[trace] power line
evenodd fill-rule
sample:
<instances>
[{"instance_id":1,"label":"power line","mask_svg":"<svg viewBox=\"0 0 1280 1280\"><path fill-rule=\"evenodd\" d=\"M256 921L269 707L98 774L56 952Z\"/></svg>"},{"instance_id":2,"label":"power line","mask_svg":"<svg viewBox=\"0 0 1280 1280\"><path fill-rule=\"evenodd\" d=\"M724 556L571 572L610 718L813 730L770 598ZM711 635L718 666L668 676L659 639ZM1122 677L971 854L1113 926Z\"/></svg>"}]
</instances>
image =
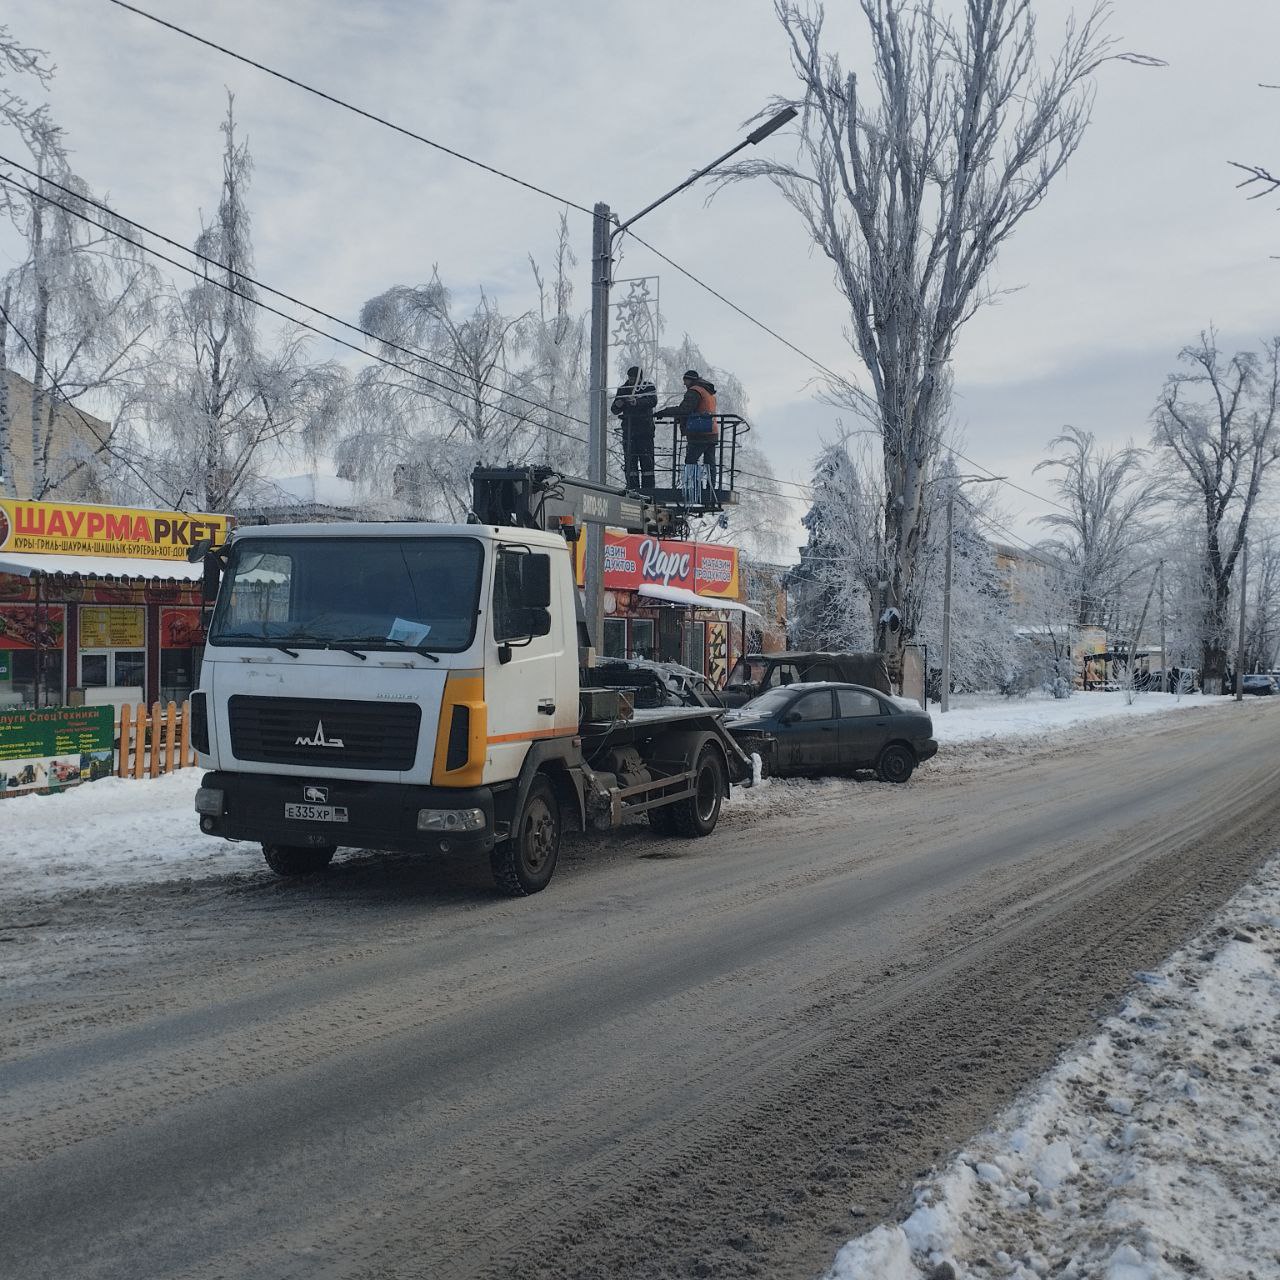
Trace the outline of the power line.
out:
<instances>
[{"instance_id":1,"label":"power line","mask_svg":"<svg viewBox=\"0 0 1280 1280\"><path fill-rule=\"evenodd\" d=\"M581 203L559 195L427 137L200 35L123 0L108 0L114 5L324 100L409 138L583 213L593 214L593 210ZM849 379L837 373L640 236L629 227L625 232L675 270L839 384L857 391ZM1002 483L1044 504L1069 512L1068 508L1002 477ZM948 449L957 457L994 478L995 473L991 469L954 449ZM336 319L299 301L299 304L331 319ZM357 328L340 320L348 328Z\"/></svg>"},{"instance_id":2,"label":"power line","mask_svg":"<svg viewBox=\"0 0 1280 1280\"><path fill-rule=\"evenodd\" d=\"M12 329L32 357L36 367L48 380L50 389L57 394L65 405L77 415L99 445L101 449L126 466L151 494L167 509L179 505L169 501L153 487L143 474L122 454L113 449L108 438L101 436L88 417L70 398L48 368L24 333L13 320L4 306L0 302L0 319Z\"/></svg>"},{"instance_id":3,"label":"power line","mask_svg":"<svg viewBox=\"0 0 1280 1280\"><path fill-rule=\"evenodd\" d=\"M70 188L4 155L0 155L0 163L8 164L41 183L52 187L78 202L90 205L108 217L189 255L266 293L271 294L381 345L447 372L453 372L449 367L415 348L406 347L270 285L136 221L123 216L105 204ZM478 385L516 401L583 426L588 426L587 420L479 379ZM49 198L29 187L19 187L29 194L45 200ZM250 302L256 300L237 291L236 296ZM126 237L122 237L146 251L147 247ZM110 233L111 228L100 228Z\"/></svg>"},{"instance_id":4,"label":"power line","mask_svg":"<svg viewBox=\"0 0 1280 1280\"><path fill-rule=\"evenodd\" d=\"M411 377L430 386L449 391L453 389L419 371L356 345L293 316L256 298L248 296L234 286L205 275L199 270L96 220L50 196L35 191L7 175L0 174L0 181L58 208L156 258L191 275L201 282L211 284L273 315L297 325L301 328ZM579 437L546 423L529 423L535 427L575 443L581 443ZM482 406L491 411L505 414L522 422L528 422L527 417L482 400ZM419 387L413 387L414 393L448 408L455 408L450 402ZM738 485L736 491L756 493L765 496L782 496ZM204 257L193 250L185 250L201 260L221 268L223 264ZM268 286L262 285L263 290L288 298ZM121 217L126 225L146 229ZM247 283L258 284L250 277L243 277ZM399 348L411 355L417 354L408 349ZM539 408L547 408L535 402L529 402ZM169 243L175 243L166 238L157 236ZM318 314L326 314L308 306ZM237 277L242 274L232 271Z\"/></svg>"},{"instance_id":5,"label":"power line","mask_svg":"<svg viewBox=\"0 0 1280 1280\"><path fill-rule=\"evenodd\" d=\"M114 5L152 22L324 100L482 170L584 213L591 214L592 210L580 203L564 197L427 137L224 46L122 0L108 0Z\"/></svg>"}]
</instances>

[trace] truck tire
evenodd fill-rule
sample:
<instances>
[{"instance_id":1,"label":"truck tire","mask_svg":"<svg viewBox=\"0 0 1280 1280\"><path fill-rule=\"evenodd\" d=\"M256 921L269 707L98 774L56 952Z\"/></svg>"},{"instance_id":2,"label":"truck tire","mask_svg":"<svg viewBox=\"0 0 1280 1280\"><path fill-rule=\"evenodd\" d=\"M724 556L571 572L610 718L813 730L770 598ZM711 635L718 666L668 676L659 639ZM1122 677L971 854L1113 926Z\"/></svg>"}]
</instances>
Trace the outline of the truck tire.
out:
<instances>
[{"instance_id":1,"label":"truck tire","mask_svg":"<svg viewBox=\"0 0 1280 1280\"><path fill-rule=\"evenodd\" d=\"M880 779L885 782L898 784L905 783L911 778L916 762L913 754L909 748L899 742L887 746L882 752L877 765L877 772Z\"/></svg>"},{"instance_id":2,"label":"truck tire","mask_svg":"<svg viewBox=\"0 0 1280 1280\"><path fill-rule=\"evenodd\" d=\"M336 851L336 845L315 847L262 844L263 854L267 864L272 871L281 876L294 876L315 873L323 870L328 866Z\"/></svg>"},{"instance_id":3,"label":"truck tire","mask_svg":"<svg viewBox=\"0 0 1280 1280\"><path fill-rule=\"evenodd\" d=\"M550 780L540 772L532 781L518 820L509 839L496 846L491 855L491 869L498 888L508 896L519 897L539 892L550 882L557 864L562 830L560 806Z\"/></svg>"},{"instance_id":4,"label":"truck tire","mask_svg":"<svg viewBox=\"0 0 1280 1280\"><path fill-rule=\"evenodd\" d=\"M668 808L675 833L687 838L698 838L711 834L717 824L722 802L727 789L724 763L716 747L709 743L703 746L695 764L693 783L694 794L687 799Z\"/></svg>"}]
</instances>

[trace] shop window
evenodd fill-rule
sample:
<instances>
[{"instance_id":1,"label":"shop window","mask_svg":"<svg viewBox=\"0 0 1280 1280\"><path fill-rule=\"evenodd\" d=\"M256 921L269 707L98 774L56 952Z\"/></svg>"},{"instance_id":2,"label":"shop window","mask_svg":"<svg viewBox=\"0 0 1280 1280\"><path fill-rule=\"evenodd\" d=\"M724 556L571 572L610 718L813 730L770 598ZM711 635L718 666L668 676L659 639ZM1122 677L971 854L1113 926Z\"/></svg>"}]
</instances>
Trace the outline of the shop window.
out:
<instances>
[{"instance_id":1,"label":"shop window","mask_svg":"<svg viewBox=\"0 0 1280 1280\"><path fill-rule=\"evenodd\" d=\"M80 684L85 687L104 687L108 685L109 657L108 653L83 653L80 658Z\"/></svg>"},{"instance_id":2,"label":"shop window","mask_svg":"<svg viewBox=\"0 0 1280 1280\"><path fill-rule=\"evenodd\" d=\"M180 704L188 698L194 685L195 672L194 651L190 649L166 649L161 651L160 660L160 698L163 704L171 700Z\"/></svg>"},{"instance_id":3,"label":"shop window","mask_svg":"<svg viewBox=\"0 0 1280 1280\"><path fill-rule=\"evenodd\" d=\"M682 661L685 666L700 674L705 674L705 639L706 623L689 621L685 624L683 636Z\"/></svg>"},{"instance_id":4,"label":"shop window","mask_svg":"<svg viewBox=\"0 0 1280 1280\"><path fill-rule=\"evenodd\" d=\"M32 650L12 650L10 654L12 661L11 697L16 696L16 705L24 706L59 706L64 704L63 668L63 654L61 650L45 650L40 655L38 701L37 696L37 653Z\"/></svg>"},{"instance_id":5,"label":"shop window","mask_svg":"<svg viewBox=\"0 0 1280 1280\"><path fill-rule=\"evenodd\" d=\"M639 618L631 620L631 657L651 660L656 658L656 625L652 619Z\"/></svg>"},{"instance_id":6,"label":"shop window","mask_svg":"<svg viewBox=\"0 0 1280 1280\"><path fill-rule=\"evenodd\" d=\"M626 620L616 618L610 618L604 620L603 641L603 653L605 657L616 658L622 658L626 656Z\"/></svg>"},{"instance_id":7,"label":"shop window","mask_svg":"<svg viewBox=\"0 0 1280 1280\"><path fill-rule=\"evenodd\" d=\"M117 687L143 687L145 683L145 655L144 651L117 650L114 654L114 664L115 668L113 684Z\"/></svg>"}]
</instances>

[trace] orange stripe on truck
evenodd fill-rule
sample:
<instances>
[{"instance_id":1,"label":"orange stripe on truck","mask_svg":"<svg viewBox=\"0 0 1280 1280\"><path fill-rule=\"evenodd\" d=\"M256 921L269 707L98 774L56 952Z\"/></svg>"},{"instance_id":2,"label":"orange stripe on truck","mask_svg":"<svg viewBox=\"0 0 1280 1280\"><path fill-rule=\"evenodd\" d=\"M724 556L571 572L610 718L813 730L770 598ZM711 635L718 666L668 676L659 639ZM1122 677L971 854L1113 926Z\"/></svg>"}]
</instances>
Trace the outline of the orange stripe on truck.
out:
<instances>
[{"instance_id":1,"label":"orange stripe on truck","mask_svg":"<svg viewBox=\"0 0 1280 1280\"><path fill-rule=\"evenodd\" d=\"M571 736L577 733L577 727L566 729L553 729L534 730L502 735L488 736L487 741L488 745Z\"/></svg>"}]
</instances>

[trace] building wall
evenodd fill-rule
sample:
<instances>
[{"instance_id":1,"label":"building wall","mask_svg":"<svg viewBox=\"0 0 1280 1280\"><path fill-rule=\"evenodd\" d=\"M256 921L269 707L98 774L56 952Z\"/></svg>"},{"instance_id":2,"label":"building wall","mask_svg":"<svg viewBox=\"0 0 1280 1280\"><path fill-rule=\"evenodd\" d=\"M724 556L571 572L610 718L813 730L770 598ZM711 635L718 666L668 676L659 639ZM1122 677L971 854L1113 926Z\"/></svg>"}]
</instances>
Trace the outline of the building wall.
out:
<instances>
[{"instance_id":1,"label":"building wall","mask_svg":"<svg viewBox=\"0 0 1280 1280\"><path fill-rule=\"evenodd\" d=\"M109 437L111 425L87 413L83 417L60 401L55 393L45 400L46 421L52 425L41 431L41 445L48 438L48 478L55 480L67 473L79 458L88 457L87 463L57 486L48 496L68 500L101 501L107 496L103 491L110 460L101 450L101 441ZM32 498L32 383L10 369L4 374L8 387L8 405L10 457L0 460L0 467L12 467L13 496L22 499Z\"/></svg>"}]
</instances>

